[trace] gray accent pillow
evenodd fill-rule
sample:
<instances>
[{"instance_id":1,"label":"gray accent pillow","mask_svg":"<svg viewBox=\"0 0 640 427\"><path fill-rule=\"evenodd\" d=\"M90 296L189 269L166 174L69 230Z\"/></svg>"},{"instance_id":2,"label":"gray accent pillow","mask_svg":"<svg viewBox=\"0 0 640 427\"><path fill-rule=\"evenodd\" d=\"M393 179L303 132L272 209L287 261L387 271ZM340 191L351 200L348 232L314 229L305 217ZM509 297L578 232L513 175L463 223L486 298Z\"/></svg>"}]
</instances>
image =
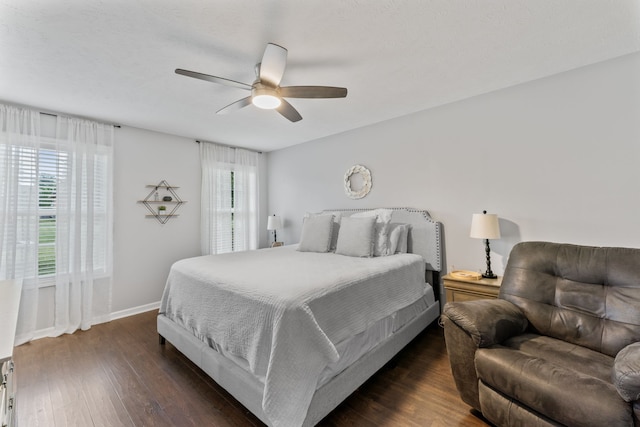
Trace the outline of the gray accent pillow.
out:
<instances>
[{"instance_id":1,"label":"gray accent pillow","mask_svg":"<svg viewBox=\"0 0 640 427\"><path fill-rule=\"evenodd\" d=\"M393 223L389 223L389 255L398 254L407 253L408 237L408 233L410 228L410 224Z\"/></svg>"},{"instance_id":2,"label":"gray accent pillow","mask_svg":"<svg viewBox=\"0 0 640 427\"><path fill-rule=\"evenodd\" d=\"M351 215L352 218L375 217L376 219L373 256L385 256L393 254L389 252L389 226L393 211L389 209L378 208L378 209L361 212Z\"/></svg>"},{"instance_id":3,"label":"gray accent pillow","mask_svg":"<svg viewBox=\"0 0 640 427\"><path fill-rule=\"evenodd\" d=\"M375 229L376 217L359 218L347 217L343 217L341 223L337 243L336 254L357 257L372 257L375 239Z\"/></svg>"},{"instance_id":4,"label":"gray accent pillow","mask_svg":"<svg viewBox=\"0 0 640 427\"><path fill-rule=\"evenodd\" d=\"M327 211L318 213L313 213L307 212L304 218L321 215L333 215L334 221L332 232L332 240L331 242L330 251L335 252L340 225L341 220L342 216L342 213L338 211L332 212L334 211Z\"/></svg>"},{"instance_id":5,"label":"gray accent pillow","mask_svg":"<svg viewBox=\"0 0 640 427\"><path fill-rule=\"evenodd\" d=\"M299 246L297 250L304 252L329 252L332 238L332 232L334 221L333 215L317 215L304 218Z\"/></svg>"}]
</instances>

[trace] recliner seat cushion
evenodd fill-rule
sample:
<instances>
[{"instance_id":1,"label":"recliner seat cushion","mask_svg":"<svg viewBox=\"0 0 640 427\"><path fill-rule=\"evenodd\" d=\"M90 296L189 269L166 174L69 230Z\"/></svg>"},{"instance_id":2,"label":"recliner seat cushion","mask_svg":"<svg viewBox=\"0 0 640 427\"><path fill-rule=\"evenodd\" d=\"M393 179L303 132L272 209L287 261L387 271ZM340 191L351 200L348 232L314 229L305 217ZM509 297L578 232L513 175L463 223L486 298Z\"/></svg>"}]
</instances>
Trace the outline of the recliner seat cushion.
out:
<instances>
[{"instance_id":1,"label":"recliner seat cushion","mask_svg":"<svg viewBox=\"0 0 640 427\"><path fill-rule=\"evenodd\" d=\"M608 425L623 426L634 426L632 407L620 397L611 381L611 372L614 361L612 357L569 343L549 337L532 334L526 334L511 339L500 345L478 349L475 356L475 364L478 377L481 382L538 413L563 424L575 426L585 425L600 426Z\"/></svg>"},{"instance_id":2,"label":"recliner seat cushion","mask_svg":"<svg viewBox=\"0 0 640 427\"><path fill-rule=\"evenodd\" d=\"M615 359L607 355L568 342L545 336L530 333L526 333L509 339L502 343L503 346L514 349L531 356L542 357L547 361L570 369L588 376L592 376L606 382L611 382L611 374L613 365Z\"/></svg>"}]
</instances>

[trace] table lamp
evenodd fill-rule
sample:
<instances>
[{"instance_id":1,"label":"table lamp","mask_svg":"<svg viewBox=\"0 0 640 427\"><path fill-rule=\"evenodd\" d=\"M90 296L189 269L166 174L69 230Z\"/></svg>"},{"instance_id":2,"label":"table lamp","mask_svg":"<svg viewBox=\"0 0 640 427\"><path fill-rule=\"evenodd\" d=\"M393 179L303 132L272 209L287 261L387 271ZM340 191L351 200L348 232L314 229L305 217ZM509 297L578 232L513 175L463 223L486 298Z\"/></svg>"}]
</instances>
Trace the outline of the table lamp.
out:
<instances>
[{"instance_id":1,"label":"table lamp","mask_svg":"<svg viewBox=\"0 0 640 427\"><path fill-rule=\"evenodd\" d=\"M275 232L274 233L274 245L277 241L277 229L282 228L282 224L281 217L277 216L275 214L273 215L268 217L267 230Z\"/></svg>"},{"instance_id":2,"label":"table lamp","mask_svg":"<svg viewBox=\"0 0 640 427\"><path fill-rule=\"evenodd\" d=\"M487 266L486 272L482 274L482 277L487 278L497 278L497 276L493 273L491 269L490 250L489 239L500 239L500 232L498 218L497 214L487 214L486 210L481 214L473 214L470 235L471 238L485 239L486 262Z\"/></svg>"}]
</instances>

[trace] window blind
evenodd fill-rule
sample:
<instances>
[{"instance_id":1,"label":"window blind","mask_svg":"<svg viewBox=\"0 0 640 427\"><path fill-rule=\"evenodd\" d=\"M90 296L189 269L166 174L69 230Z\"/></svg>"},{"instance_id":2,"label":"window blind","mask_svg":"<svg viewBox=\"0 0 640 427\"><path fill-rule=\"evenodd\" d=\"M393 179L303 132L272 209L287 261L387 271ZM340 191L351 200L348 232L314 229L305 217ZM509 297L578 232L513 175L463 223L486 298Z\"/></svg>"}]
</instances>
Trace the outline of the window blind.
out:
<instances>
[{"instance_id":1,"label":"window blind","mask_svg":"<svg viewBox=\"0 0 640 427\"><path fill-rule=\"evenodd\" d=\"M202 237L201 246L203 254L209 254L256 249L258 244L257 222L258 214L258 154L245 150L203 142L200 146L202 172L201 203L201 225Z\"/></svg>"},{"instance_id":2,"label":"window blind","mask_svg":"<svg viewBox=\"0 0 640 427\"><path fill-rule=\"evenodd\" d=\"M217 178L217 192L216 203L217 219L214 225L216 228L216 253L222 253L234 251L234 203L233 186L234 178L231 164L219 163L216 170Z\"/></svg>"},{"instance_id":3,"label":"window blind","mask_svg":"<svg viewBox=\"0 0 640 427\"><path fill-rule=\"evenodd\" d=\"M47 144L58 148L36 148L13 145L5 145L0 152L0 163L12 164L17 173L18 189L18 200L16 237L18 247L24 246L32 240L30 229L27 225L30 220L31 204L34 197L37 201L37 240L38 244L37 265L37 275L41 277L51 276L56 273L56 261L57 223L59 202L58 187L69 184L69 164L70 154L63 144ZM92 180L84 176L80 185L82 209L93 209L94 219L90 225L85 218L77 229L82 240L86 240L88 229L93 227L94 242L91 263L95 275L106 274L108 261L109 203L108 153L102 153L95 157ZM87 265L87 252L83 250L81 264Z\"/></svg>"}]
</instances>

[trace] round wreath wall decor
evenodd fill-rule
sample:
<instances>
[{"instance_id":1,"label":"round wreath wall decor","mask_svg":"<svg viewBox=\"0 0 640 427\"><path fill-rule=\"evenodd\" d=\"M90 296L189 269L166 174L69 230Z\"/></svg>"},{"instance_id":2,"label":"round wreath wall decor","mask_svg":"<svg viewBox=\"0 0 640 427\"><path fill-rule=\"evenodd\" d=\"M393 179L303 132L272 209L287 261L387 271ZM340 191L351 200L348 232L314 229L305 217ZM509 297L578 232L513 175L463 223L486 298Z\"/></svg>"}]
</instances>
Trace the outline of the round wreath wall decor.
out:
<instances>
[{"instance_id":1,"label":"round wreath wall decor","mask_svg":"<svg viewBox=\"0 0 640 427\"><path fill-rule=\"evenodd\" d=\"M345 172L344 179L344 186L346 195L352 199L360 199L366 196L371 191L372 183L371 172L365 167L361 165L354 165ZM361 176L362 182L361 188L357 189L352 189L351 177L358 174Z\"/></svg>"}]
</instances>

